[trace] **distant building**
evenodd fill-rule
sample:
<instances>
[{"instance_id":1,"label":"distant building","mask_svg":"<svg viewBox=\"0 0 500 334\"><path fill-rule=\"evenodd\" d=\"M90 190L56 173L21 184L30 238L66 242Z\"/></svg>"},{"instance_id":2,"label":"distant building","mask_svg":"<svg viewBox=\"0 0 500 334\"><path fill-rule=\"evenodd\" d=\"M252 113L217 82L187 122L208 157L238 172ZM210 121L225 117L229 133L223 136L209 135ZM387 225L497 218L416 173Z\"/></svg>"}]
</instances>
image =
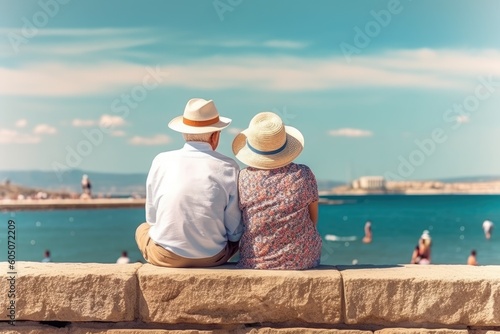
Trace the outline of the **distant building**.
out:
<instances>
[{"instance_id":1,"label":"distant building","mask_svg":"<svg viewBox=\"0 0 500 334\"><path fill-rule=\"evenodd\" d=\"M385 190L386 188L386 182L384 177L380 176L363 176L352 182L352 188L354 189L375 190Z\"/></svg>"}]
</instances>

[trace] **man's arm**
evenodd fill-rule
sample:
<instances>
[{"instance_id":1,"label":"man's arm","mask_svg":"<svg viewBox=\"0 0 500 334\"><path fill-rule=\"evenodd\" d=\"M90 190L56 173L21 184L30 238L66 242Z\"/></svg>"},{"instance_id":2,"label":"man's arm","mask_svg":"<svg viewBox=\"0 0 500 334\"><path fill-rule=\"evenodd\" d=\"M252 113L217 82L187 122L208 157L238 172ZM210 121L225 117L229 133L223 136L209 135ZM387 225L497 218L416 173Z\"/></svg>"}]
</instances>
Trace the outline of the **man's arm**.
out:
<instances>
[{"instance_id":1,"label":"man's arm","mask_svg":"<svg viewBox=\"0 0 500 334\"><path fill-rule=\"evenodd\" d=\"M156 222L156 207L154 206L154 202L153 183L152 185L154 172L153 171L153 166L152 166L148 174L146 184L146 198L145 205L146 221L150 224L155 224Z\"/></svg>"},{"instance_id":2,"label":"man's arm","mask_svg":"<svg viewBox=\"0 0 500 334\"><path fill-rule=\"evenodd\" d=\"M233 241L234 242L239 241L243 232L243 226L241 216L241 212L239 208L238 197L237 193L229 196L229 201L227 206L225 210L224 219L224 224L226 228L227 237L229 241Z\"/></svg>"},{"instance_id":3,"label":"man's arm","mask_svg":"<svg viewBox=\"0 0 500 334\"><path fill-rule=\"evenodd\" d=\"M234 173L231 181L228 186L228 200L227 205L224 212L224 223L228 240L234 242L239 241L241 237L243 232L243 228L241 212L239 205L238 185L239 167L234 161Z\"/></svg>"}]
</instances>

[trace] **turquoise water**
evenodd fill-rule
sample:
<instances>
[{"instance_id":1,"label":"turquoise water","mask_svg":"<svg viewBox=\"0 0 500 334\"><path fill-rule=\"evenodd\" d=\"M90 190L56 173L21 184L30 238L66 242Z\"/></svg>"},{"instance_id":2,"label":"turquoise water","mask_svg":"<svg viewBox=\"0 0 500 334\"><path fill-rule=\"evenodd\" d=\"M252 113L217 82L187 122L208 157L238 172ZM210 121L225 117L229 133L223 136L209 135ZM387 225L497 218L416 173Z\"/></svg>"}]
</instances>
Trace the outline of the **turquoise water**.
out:
<instances>
[{"instance_id":1,"label":"turquoise water","mask_svg":"<svg viewBox=\"0 0 500 334\"><path fill-rule=\"evenodd\" d=\"M332 242L324 240L323 263L338 264L352 264L354 260L361 264L398 264L410 262L412 252L424 229L429 230L432 237L432 262L436 264L465 264L472 248L477 250L479 264L500 264L500 195L447 195L409 196L399 195L373 196L346 196L328 197L337 200L347 200L350 204L320 207L320 219L319 230L322 235L355 236L356 241ZM491 240L486 240L482 228L482 222L488 218L497 224ZM363 244L361 240L364 234L363 228L366 220L372 221L373 243Z\"/></svg>"},{"instance_id":2,"label":"turquoise water","mask_svg":"<svg viewBox=\"0 0 500 334\"><path fill-rule=\"evenodd\" d=\"M339 241L323 241L322 263L327 264L383 264L409 263L413 249L424 229L429 230L433 239L432 258L434 264L464 264L472 248L477 249L479 264L500 264L500 195L465 195L395 196L336 196L329 199L346 201L344 205L321 205L318 226L321 236L334 235ZM134 239L135 228L144 220L144 209L103 209L99 210L71 210L4 212L0 213L0 235L0 261L7 260L7 223L10 218L16 222L16 252L18 261L41 261L45 249L51 249L53 262L89 262L112 263L119 257L122 250L127 250L132 261L142 260ZM370 245L361 243L365 220L372 221L373 241ZM487 218L496 224L492 239L488 241L484 238L481 224Z\"/></svg>"}]
</instances>

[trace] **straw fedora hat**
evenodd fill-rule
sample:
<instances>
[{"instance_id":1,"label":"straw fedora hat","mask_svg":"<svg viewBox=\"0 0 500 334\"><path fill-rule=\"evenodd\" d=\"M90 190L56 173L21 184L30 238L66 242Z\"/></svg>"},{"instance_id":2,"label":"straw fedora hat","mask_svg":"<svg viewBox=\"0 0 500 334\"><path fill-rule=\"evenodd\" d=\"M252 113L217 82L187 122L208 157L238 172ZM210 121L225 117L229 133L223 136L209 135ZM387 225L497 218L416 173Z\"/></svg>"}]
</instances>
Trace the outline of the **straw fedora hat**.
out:
<instances>
[{"instance_id":1,"label":"straw fedora hat","mask_svg":"<svg viewBox=\"0 0 500 334\"><path fill-rule=\"evenodd\" d=\"M176 117L169 122L168 126L175 131L188 134L199 134L219 131L230 125L232 119L220 116L216 107L212 100L206 100L199 98L192 98L187 103L183 115Z\"/></svg>"},{"instance_id":2,"label":"straw fedora hat","mask_svg":"<svg viewBox=\"0 0 500 334\"><path fill-rule=\"evenodd\" d=\"M272 169L282 167L293 161L301 152L304 146L304 138L300 131L295 128L284 125L280 117L274 113L270 112L261 112L252 118L248 128L236 136L232 144L232 149L237 159L249 166L261 169Z\"/></svg>"}]
</instances>

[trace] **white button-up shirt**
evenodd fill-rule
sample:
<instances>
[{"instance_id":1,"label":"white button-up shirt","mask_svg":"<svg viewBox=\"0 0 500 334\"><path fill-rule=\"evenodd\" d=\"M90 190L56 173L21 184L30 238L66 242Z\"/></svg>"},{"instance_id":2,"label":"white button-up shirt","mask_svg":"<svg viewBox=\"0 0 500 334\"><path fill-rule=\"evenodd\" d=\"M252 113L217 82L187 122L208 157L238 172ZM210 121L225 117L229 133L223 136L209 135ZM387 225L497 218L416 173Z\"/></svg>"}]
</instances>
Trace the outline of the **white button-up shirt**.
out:
<instances>
[{"instance_id":1,"label":"white button-up shirt","mask_svg":"<svg viewBox=\"0 0 500 334\"><path fill-rule=\"evenodd\" d=\"M149 234L152 240L166 249L186 258L204 258L213 256L220 252L227 244L227 240L236 241L240 239L242 232L241 212L238 206L238 197L237 182L239 167L234 160L213 150L209 143L199 142L187 142L182 149L159 154L153 161L147 179L146 220L151 226Z\"/></svg>"}]
</instances>

